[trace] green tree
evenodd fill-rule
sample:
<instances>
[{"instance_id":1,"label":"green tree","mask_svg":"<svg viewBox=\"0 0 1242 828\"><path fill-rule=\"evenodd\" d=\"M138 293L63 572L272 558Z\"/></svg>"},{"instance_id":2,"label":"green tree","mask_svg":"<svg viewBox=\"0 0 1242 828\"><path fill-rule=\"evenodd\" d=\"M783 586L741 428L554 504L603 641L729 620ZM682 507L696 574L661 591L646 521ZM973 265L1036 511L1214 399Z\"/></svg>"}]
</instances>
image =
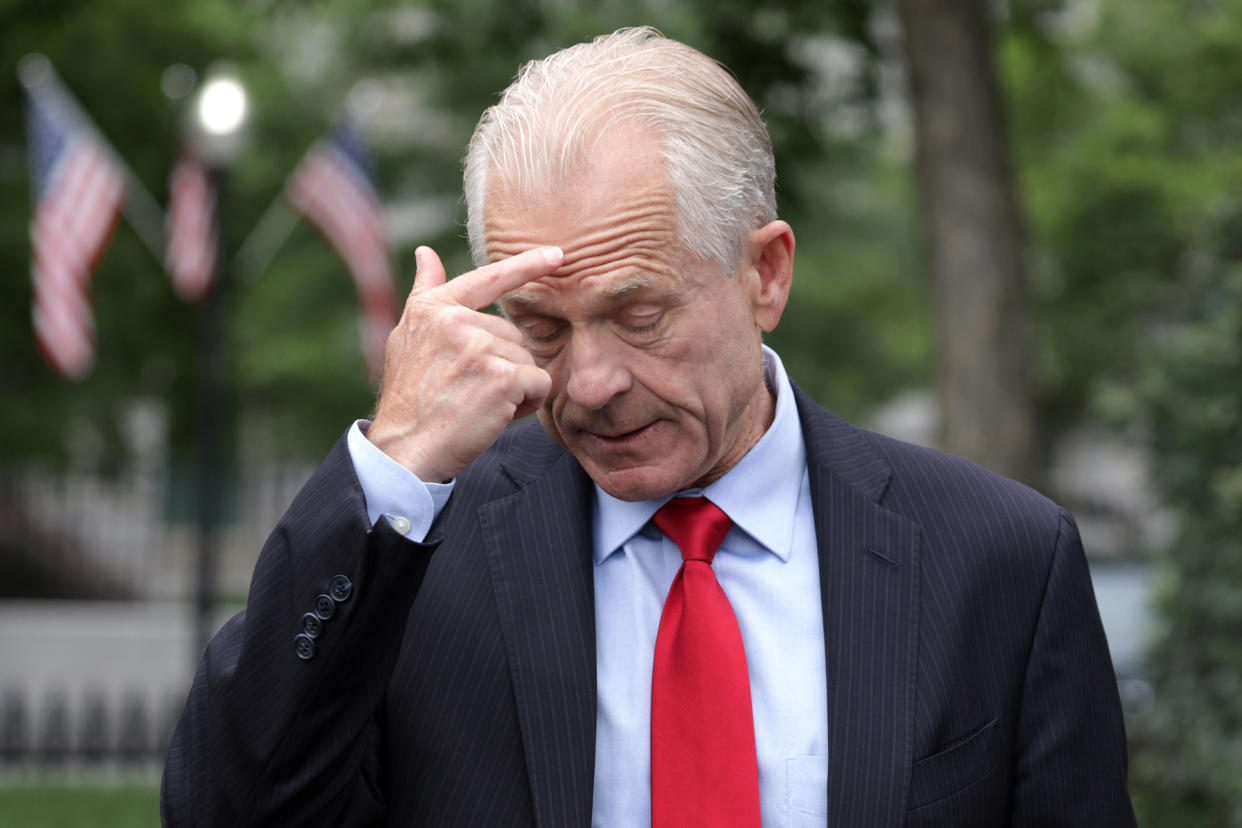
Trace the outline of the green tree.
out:
<instances>
[{"instance_id":1,"label":"green tree","mask_svg":"<svg viewBox=\"0 0 1242 828\"><path fill-rule=\"evenodd\" d=\"M1032 290L1037 309L1036 388L1046 451L1064 426L1088 418L1115 386L1134 386L1147 354L1140 346L1184 298L1188 276L1205 256L1204 236L1232 210L1242 177L1237 150L1242 131L1233 97L1242 79L1242 53L1232 46L1242 27L1242 3L1231 1L1196 6L1170 0L1138 4L1106 0L1097 4L1019 3L1002 31L1001 61L1020 183L1032 236Z\"/></svg>"}]
</instances>

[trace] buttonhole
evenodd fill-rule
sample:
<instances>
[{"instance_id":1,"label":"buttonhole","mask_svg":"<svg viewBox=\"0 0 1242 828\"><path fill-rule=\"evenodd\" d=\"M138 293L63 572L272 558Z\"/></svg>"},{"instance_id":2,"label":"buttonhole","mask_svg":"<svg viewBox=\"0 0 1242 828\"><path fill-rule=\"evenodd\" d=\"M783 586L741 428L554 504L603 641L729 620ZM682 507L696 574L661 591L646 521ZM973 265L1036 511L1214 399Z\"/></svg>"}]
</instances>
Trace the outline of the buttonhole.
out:
<instances>
[{"instance_id":1,"label":"buttonhole","mask_svg":"<svg viewBox=\"0 0 1242 828\"><path fill-rule=\"evenodd\" d=\"M899 567L899 562L895 559L886 555L882 552L873 547L869 546L864 549L866 553L882 563L894 567Z\"/></svg>"}]
</instances>

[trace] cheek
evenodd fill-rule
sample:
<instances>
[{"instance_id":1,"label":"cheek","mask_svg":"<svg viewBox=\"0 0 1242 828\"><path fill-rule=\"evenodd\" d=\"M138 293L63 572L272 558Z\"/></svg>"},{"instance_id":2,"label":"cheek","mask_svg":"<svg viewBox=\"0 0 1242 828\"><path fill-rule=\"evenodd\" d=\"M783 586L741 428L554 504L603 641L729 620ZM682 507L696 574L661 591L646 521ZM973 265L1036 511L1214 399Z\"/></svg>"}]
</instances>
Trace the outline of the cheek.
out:
<instances>
[{"instance_id":1,"label":"cheek","mask_svg":"<svg viewBox=\"0 0 1242 828\"><path fill-rule=\"evenodd\" d=\"M710 344L700 363L701 368L695 379L696 385L700 388L708 427L714 432L723 432L744 412L763 383L762 357L759 345L744 332L728 339L720 339Z\"/></svg>"}]
</instances>

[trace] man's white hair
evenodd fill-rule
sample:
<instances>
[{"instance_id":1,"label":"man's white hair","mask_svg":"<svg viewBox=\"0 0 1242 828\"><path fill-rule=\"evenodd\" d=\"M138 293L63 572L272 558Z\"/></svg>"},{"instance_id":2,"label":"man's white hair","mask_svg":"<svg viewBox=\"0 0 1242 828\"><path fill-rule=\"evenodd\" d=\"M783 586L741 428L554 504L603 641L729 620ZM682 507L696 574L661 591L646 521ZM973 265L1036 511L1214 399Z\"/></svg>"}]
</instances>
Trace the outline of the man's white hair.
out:
<instances>
[{"instance_id":1,"label":"man's white hair","mask_svg":"<svg viewBox=\"0 0 1242 828\"><path fill-rule=\"evenodd\" d=\"M756 107L729 72L707 56L648 27L619 30L526 64L496 104L485 111L476 127L464 161L464 189L468 212L467 233L476 265L485 264L484 209L486 196L493 187L524 198L567 181L591 160L592 150L604 133L622 123L635 124L656 139L675 198L679 235L687 251L700 260L718 262L727 275L737 269L750 231L776 218L774 161L769 137Z\"/></svg>"}]
</instances>

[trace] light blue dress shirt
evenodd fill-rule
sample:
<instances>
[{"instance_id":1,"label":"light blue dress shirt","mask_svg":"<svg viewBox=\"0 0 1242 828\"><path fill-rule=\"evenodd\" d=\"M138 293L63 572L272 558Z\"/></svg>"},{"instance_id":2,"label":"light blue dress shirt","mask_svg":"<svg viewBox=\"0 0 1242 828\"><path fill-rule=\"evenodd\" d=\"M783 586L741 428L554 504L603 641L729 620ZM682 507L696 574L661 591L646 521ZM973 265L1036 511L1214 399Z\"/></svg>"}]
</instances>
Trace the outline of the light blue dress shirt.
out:
<instances>
[{"instance_id":1,"label":"light blue dress shirt","mask_svg":"<svg viewBox=\"0 0 1242 828\"><path fill-rule=\"evenodd\" d=\"M802 433L789 381L777 355L765 347L765 375L777 398L773 423L755 446L724 477L703 489L678 494L703 494L727 513L734 523L712 565L737 617L747 658L755 728L763 828L803 828L827 824L827 691L818 557ZM650 694L654 646L664 600L682 561L677 547L648 522L665 499L640 502L619 501L597 488L593 518L598 696L593 825L610 828L650 826ZM399 532L421 541L453 484L424 484L368 441L355 422L347 440L372 522L385 515Z\"/></svg>"}]
</instances>

